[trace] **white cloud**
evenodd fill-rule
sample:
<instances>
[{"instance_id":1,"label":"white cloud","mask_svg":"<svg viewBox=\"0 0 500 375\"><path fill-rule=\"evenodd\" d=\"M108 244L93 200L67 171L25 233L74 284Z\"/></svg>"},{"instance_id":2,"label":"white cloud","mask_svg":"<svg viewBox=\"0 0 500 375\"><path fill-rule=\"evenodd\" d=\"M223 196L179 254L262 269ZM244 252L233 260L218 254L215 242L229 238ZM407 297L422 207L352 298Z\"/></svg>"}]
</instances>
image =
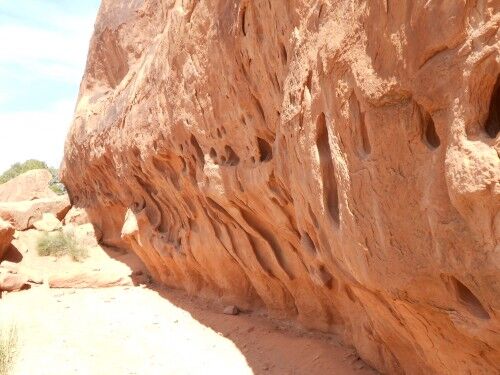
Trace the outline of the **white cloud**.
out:
<instances>
[{"instance_id":1,"label":"white cloud","mask_svg":"<svg viewBox=\"0 0 500 375\"><path fill-rule=\"evenodd\" d=\"M0 125L2 132L0 139L0 173L9 167L11 164L33 158L47 162L51 166L58 167L62 159L65 139L70 124L72 119L74 102L71 100L65 100L56 103L50 108L44 111L20 112L0 113Z\"/></svg>"},{"instance_id":2,"label":"white cloud","mask_svg":"<svg viewBox=\"0 0 500 375\"><path fill-rule=\"evenodd\" d=\"M14 163L33 158L45 161L51 166L58 167L62 158L65 138L71 122L77 94L85 64L89 41L91 36L98 4L96 0L84 0L80 3L54 3L43 0L0 0L0 33L2 39L0 49L0 173ZM36 89L31 96L19 95L37 84ZM75 92L71 97L62 97L58 92ZM61 85L69 89L62 90ZM45 106L42 110L38 110L41 106ZM44 86L40 88L41 81Z\"/></svg>"},{"instance_id":3,"label":"white cloud","mask_svg":"<svg viewBox=\"0 0 500 375\"><path fill-rule=\"evenodd\" d=\"M3 38L0 48L0 65L17 66L24 66L35 74L45 75L55 79L70 80L78 79L83 69L86 57L91 30L92 21L87 21L87 27L82 28L47 30L35 26L8 24L0 25L0 35L8 35L8 38ZM81 25L85 20L81 20L74 25Z\"/></svg>"}]
</instances>

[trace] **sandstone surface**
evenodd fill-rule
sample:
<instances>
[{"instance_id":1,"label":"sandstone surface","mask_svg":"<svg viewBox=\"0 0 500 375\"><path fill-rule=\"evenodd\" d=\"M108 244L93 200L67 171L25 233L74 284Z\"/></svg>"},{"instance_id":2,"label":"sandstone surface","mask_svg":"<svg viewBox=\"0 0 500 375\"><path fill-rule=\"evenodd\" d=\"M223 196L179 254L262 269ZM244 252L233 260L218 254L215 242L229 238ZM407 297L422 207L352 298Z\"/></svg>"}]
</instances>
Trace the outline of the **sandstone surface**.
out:
<instances>
[{"instance_id":1,"label":"sandstone surface","mask_svg":"<svg viewBox=\"0 0 500 375\"><path fill-rule=\"evenodd\" d=\"M66 144L62 178L74 204L85 209L92 223L102 231L104 244L129 247L137 253L157 281L245 308L265 308L282 319L295 319L306 327L341 333L371 365L387 373L428 374L491 374L500 372L500 79L500 3L496 0L465 1L383 0L350 1L266 0L133 1L103 0L97 19L73 123Z\"/></svg>"},{"instance_id":2,"label":"sandstone surface","mask_svg":"<svg viewBox=\"0 0 500 375\"><path fill-rule=\"evenodd\" d=\"M26 172L14 178L3 184L0 184L0 202L5 202L22 201L43 198L50 198L58 195L50 189L49 184L53 177L48 169L34 169Z\"/></svg>"}]
</instances>

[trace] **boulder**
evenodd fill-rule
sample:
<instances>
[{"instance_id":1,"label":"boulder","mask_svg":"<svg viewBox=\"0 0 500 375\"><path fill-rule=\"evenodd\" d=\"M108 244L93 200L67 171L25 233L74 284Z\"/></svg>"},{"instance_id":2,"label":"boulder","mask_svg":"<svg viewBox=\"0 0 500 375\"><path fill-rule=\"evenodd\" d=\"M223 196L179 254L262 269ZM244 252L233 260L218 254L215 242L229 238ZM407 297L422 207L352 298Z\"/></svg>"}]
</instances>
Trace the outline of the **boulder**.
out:
<instances>
[{"instance_id":1,"label":"boulder","mask_svg":"<svg viewBox=\"0 0 500 375\"><path fill-rule=\"evenodd\" d=\"M58 195L50 189L49 184L53 177L49 170L45 169L34 169L26 172L12 179L5 183L0 185L0 202L12 202L30 200L42 198L52 198Z\"/></svg>"},{"instance_id":2,"label":"boulder","mask_svg":"<svg viewBox=\"0 0 500 375\"><path fill-rule=\"evenodd\" d=\"M76 205L85 208L102 231L104 245L119 239L144 261L154 280L247 309L266 307L270 315L283 319L294 319L307 328L343 334L365 360L385 374L500 374L500 47L500 2L496 0L469 1L293 0L204 0L159 2L155 0L102 0L62 164L62 179Z\"/></svg>"},{"instance_id":3,"label":"boulder","mask_svg":"<svg viewBox=\"0 0 500 375\"><path fill-rule=\"evenodd\" d=\"M224 308L223 313L226 315L237 315L241 312L240 311L238 307L233 305L229 305Z\"/></svg>"},{"instance_id":4,"label":"boulder","mask_svg":"<svg viewBox=\"0 0 500 375\"><path fill-rule=\"evenodd\" d=\"M64 218L63 222L65 225L70 224L74 224L78 225L90 223L90 220L87 213L85 209L73 206L72 206Z\"/></svg>"},{"instance_id":5,"label":"boulder","mask_svg":"<svg viewBox=\"0 0 500 375\"><path fill-rule=\"evenodd\" d=\"M30 282L37 284L43 284L43 271L34 269L30 267L26 266L21 263L16 263L8 261L4 261L0 263L0 270L3 269L13 274L17 274L21 275Z\"/></svg>"},{"instance_id":6,"label":"boulder","mask_svg":"<svg viewBox=\"0 0 500 375\"><path fill-rule=\"evenodd\" d=\"M13 273L8 270L0 268L0 292L4 291L9 292L18 291L29 287L28 281L27 277L21 274Z\"/></svg>"},{"instance_id":7,"label":"boulder","mask_svg":"<svg viewBox=\"0 0 500 375\"><path fill-rule=\"evenodd\" d=\"M34 223L42 219L43 214L50 213L54 215L58 220L62 220L70 208L70 203L67 195L62 195L49 198L34 199L30 201L8 202L0 202L0 218L10 222L16 230L25 230L33 227Z\"/></svg>"},{"instance_id":8,"label":"boulder","mask_svg":"<svg viewBox=\"0 0 500 375\"><path fill-rule=\"evenodd\" d=\"M89 223L80 225L70 224L63 226L63 232L72 235L78 243L84 246L97 246L102 238L102 234L100 230Z\"/></svg>"},{"instance_id":9,"label":"boulder","mask_svg":"<svg viewBox=\"0 0 500 375\"><path fill-rule=\"evenodd\" d=\"M60 220L52 213L48 212L50 213L43 213L41 219L33 223L34 228L41 231L50 232L58 230L62 228L62 224Z\"/></svg>"},{"instance_id":10,"label":"boulder","mask_svg":"<svg viewBox=\"0 0 500 375\"><path fill-rule=\"evenodd\" d=\"M0 261L10 245L13 238L15 232L14 228L10 223L0 219Z\"/></svg>"}]
</instances>

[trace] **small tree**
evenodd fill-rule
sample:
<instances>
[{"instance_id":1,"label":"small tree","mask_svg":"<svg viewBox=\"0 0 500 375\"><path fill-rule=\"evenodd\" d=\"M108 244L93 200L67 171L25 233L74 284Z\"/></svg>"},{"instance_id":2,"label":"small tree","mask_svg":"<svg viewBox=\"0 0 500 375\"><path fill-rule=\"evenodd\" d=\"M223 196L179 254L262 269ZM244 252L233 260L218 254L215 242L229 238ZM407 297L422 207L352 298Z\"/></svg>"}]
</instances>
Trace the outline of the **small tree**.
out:
<instances>
[{"instance_id":1,"label":"small tree","mask_svg":"<svg viewBox=\"0 0 500 375\"><path fill-rule=\"evenodd\" d=\"M37 169L49 169L48 165L44 162L35 159L31 159L21 163L15 163L6 171L0 176L0 185L30 170Z\"/></svg>"}]
</instances>

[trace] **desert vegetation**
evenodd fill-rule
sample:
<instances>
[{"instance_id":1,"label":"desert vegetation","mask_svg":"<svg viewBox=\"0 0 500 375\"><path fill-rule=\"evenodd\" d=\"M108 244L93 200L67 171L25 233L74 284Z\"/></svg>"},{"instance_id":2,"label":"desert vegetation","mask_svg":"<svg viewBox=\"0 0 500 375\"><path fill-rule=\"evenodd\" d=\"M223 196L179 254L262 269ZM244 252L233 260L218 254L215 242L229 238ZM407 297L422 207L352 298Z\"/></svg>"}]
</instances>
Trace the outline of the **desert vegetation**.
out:
<instances>
[{"instance_id":1,"label":"desert vegetation","mask_svg":"<svg viewBox=\"0 0 500 375\"><path fill-rule=\"evenodd\" d=\"M37 248L39 256L51 256L60 257L68 255L75 261L79 262L88 257L88 250L77 242L74 235L70 233L65 233L62 231L42 234L38 241Z\"/></svg>"},{"instance_id":2,"label":"desert vegetation","mask_svg":"<svg viewBox=\"0 0 500 375\"><path fill-rule=\"evenodd\" d=\"M49 167L45 162L38 160L34 159L30 159L20 163L16 163L12 164L10 168L0 175L0 184L6 183L8 181L16 177L25 172L36 169L45 169L49 170L52 175L52 180L48 183L51 190L60 195L66 192L65 186L60 182L59 177L59 169Z\"/></svg>"},{"instance_id":3,"label":"desert vegetation","mask_svg":"<svg viewBox=\"0 0 500 375\"><path fill-rule=\"evenodd\" d=\"M4 328L0 327L0 375L6 375L10 374L14 363L17 352L17 348L18 340L17 331L15 326L9 326Z\"/></svg>"}]
</instances>

